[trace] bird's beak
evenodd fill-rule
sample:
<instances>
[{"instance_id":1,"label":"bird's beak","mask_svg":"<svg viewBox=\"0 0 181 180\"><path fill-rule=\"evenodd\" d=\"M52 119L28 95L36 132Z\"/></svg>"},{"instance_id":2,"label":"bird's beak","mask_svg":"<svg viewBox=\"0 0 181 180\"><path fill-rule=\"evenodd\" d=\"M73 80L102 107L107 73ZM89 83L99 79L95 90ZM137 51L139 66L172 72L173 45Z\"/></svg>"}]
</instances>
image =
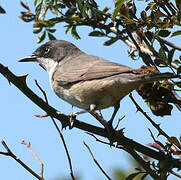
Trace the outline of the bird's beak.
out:
<instances>
[{"instance_id":1,"label":"bird's beak","mask_svg":"<svg viewBox=\"0 0 181 180\"><path fill-rule=\"evenodd\" d=\"M19 62L37 62L37 56L34 54L27 56L20 59L19 58Z\"/></svg>"}]
</instances>

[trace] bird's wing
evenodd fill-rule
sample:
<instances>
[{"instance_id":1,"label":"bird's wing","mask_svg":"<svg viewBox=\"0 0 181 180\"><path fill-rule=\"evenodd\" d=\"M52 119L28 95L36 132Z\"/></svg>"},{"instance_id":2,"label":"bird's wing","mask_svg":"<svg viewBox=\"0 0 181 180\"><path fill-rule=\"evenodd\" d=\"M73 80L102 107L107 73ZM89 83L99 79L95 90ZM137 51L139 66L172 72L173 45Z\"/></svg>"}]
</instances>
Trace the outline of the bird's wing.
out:
<instances>
[{"instance_id":1,"label":"bird's wing","mask_svg":"<svg viewBox=\"0 0 181 180\"><path fill-rule=\"evenodd\" d=\"M133 69L129 67L115 63L107 61L105 59L90 55L85 54L80 56L70 60L71 59L68 60L57 68L53 75L53 79L59 82L61 86L62 85L65 85L71 83L82 81L97 79L108 77L119 74L133 71Z\"/></svg>"}]
</instances>

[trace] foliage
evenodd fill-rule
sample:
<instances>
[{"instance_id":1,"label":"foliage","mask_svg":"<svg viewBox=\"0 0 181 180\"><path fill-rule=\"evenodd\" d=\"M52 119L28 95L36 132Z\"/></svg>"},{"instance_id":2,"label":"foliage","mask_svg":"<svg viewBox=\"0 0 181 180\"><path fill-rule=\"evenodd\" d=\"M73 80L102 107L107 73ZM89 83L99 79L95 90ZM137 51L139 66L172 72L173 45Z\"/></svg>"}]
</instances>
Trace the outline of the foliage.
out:
<instances>
[{"instance_id":1,"label":"foliage","mask_svg":"<svg viewBox=\"0 0 181 180\"><path fill-rule=\"evenodd\" d=\"M25 22L33 22L33 32L38 35L37 43L41 43L47 35L50 40L57 39L54 35L56 31L56 25L60 23L64 24L66 34L69 31L76 40L81 38L77 31L80 26L92 27L93 31L89 33L89 36L96 37L106 37L107 39L103 44L108 47L120 39L130 47L129 55L135 60L137 51L143 62L148 68L144 66L141 68L140 73L158 72L159 70L167 68L176 75L181 75L181 57L175 52L181 51L181 47L167 40L172 41L173 37L179 37L181 33L179 29L181 26L181 0L170 1L166 0L149 0L145 2L145 9L138 12L136 1L128 0L115 0L115 6L112 11L107 7L101 9L95 0L34 0L34 14L28 4L21 1L21 5L26 10L21 12L20 18ZM159 135L163 135L168 140L165 144L157 140L150 131L151 136L154 142L147 145L159 151L155 151L127 138L121 134L122 130L116 132L120 135L115 138L117 143L116 148L123 149L135 158L144 169L138 168L136 172L127 176L127 180L137 178L146 179L149 175L152 177L159 177L159 179L165 179L171 174L180 176L172 171L175 167L178 171L181 168L180 161L174 157L180 158L181 144L179 139L173 136L169 137L139 106L131 96L132 100L136 106L158 131ZM173 81L164 81L164 82L143 86L138 89L139 94L143 97L154 114L158 116L170 115L172 110L171 102L181 108L181 100L172 91L176 89L180 90L181 84ZM25 81L25 77L19 78L11 73L8 69L0 64L0 71L8 80L16 85L22 92L24 91L22 87L32 93L27 87ZM140 152L158 160L159 163L151 162L147 159L142 158L136 151ZM1 154L16 157L5 144L6 152L1 152ZM120 171L116 171L116 178L125 178L126 175ZM57 118L56 110L53 107L49 115ZM40 101L41 107L49 106L44 101ZM4 9L0 5L0 14L6 13ZM97 134L106 137L99 128ZM84 130L85 127L80 123L78 127ZM35 97L32 101L36 102L40 100ZM70 117L64 115L60 120Z\"/></svg>"},{"instance_id":2,"label":"foliage","mask_svg":"<svg viewBox=\"0 0 181 180\"><path fill-rule=\"evenodd\" d=\"M35 0L35 13L32 13L28 5L21 2L22 6L28 11L20 13L23 14L19 17L26 22L34 21L34 33L39 34L37 42L39 43L43 41L47 34L50 40L55 39L53 34L56 30L55 25L61 23L65 23L65 32L68 33L69 31L76 40L81 38L77 31L78 26L85 26L92 27L93 31L89 33L89 36L98 37L107 37L107 39L104 43L105 46L109 46L119 40L120 40L127 44L130 48L130 55L134 60L136 56L135 52L138 51L138 56L142 58L144 64L155 68L154 69L142 67L142 72L156 72L161 68L168 68L175 74L181 74L181 55L180 57L174 52L181 51L181 48L167 40L181 35L181 30L176 30L181 27L181 0L175 0L174 2L166 0L154 0L145 2L145 9L141 10L141 11L137 9L137 1L127 0L115 0L115 7L112 12L107 6L101 9L95 0ZM145 86L141 86L138 90L139 95L143 97L154 114L158 116L171 115L172 107L171 102L181 107L181 100L176 97L172 90L180 88L180 83L165 81L163 83L151 84ZM160 134L164 135L168 141L166 145L165 145L153 138L155 142L148 145L157 149L157 150L178 155L180 150L180 141L175 137L170 137L163 133L159 126L153 123L154 127L156 127ZM143 179L147 177L147 172L139 171L126 178L131 179L141 174ZM169 167L166 174L159 173L161 177L164 178L169 175ZM151 164L152 168L159 172L161 168ZM152 122L146 114L144 115ZM138 110L140 110L139 105L137 105ZM48 11L50 15L46 15Z\"/></svg>"}]
</instances>

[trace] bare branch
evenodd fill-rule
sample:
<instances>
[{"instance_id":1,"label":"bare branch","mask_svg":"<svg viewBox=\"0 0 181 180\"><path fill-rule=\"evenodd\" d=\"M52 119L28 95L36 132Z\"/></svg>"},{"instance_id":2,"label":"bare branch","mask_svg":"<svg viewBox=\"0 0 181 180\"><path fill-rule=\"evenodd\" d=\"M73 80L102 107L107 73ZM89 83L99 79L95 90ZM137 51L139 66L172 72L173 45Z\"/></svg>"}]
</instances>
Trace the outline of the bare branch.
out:
<instances>
[{"instance_id":1,"label":"bare branch","mask_svg":"<svg viewBox=\"0 0 181 180\"><path fill-rule=\"evenodd\" d=\"M91 151L90 147L84 142L83 141L84 144L87 148L93 160L98 167L101 171L106 177L107 179L112 180L103 169L96 159L95 158L92 152Z\"/></svg>"},{"instance_id":2,"label":"bare branch","mask_svg":"<svg viewBox=\"0 0 181 180\"><path fill-rule=\"evenodd\" d=\"M29 167L23 162L19 159L21 158L19 158L11 151L3 139L1 142L4 147L7 151L8 152L0 152L0 154L12 157L16 162L17 162L24 168L29 172L35 177L40 180L44 180L44 178L40 176L36 173Z\"/></svg>"},{"instance_id":3,"label":"bare branch","mask_svg":"<svg viewBox=\"0 0 181 180\"><path fill-rule=\"evenodd\" d=\"M73 174L73 170L71 160L67 146L65 142L65 140L62 133L59 128L54 119L51 115L50 117L55 127L59 134L63 144L64 148L65 149L68 160L70 171L70 173L72 180L75 180L75 178ZM48 100L47 96L45 92L40 86L36 80L35 82L36 84L43 94L44 97L47 104L48 104Z\"/></svg>"},{"instance_id":4,"label":"bare branch","mask_svg":"<svg viewBox=\"0 0 181 180\"><path fill-rule=\"evenodd\" d=\"M180 178L181 178L181 175L177 173L172 170L171 169L171 174L172 174Z\"/></svg>"},{"instance_id":5,"label":"bare branch","mask_svg":"<svg viewBox=\"0 0 181 180\"><path fill-rule=\"evenodd\" d=\"M65 115L66 114L61 113L54 108L50 106L45 102L31 90L30 90L26 84L25 79L19 77L14 75L9 69L1 64L0 65L0 73L19 89L33 102L46 112L48 114L53 117L57 119L62 123L69 125L69 116ZM118 131L116 131L114 137L113 136L113 141L125 147L128 147L133 149L155 159L159 160L163 160L167 158L173 165L173 167L181 168L181 162L177 159L173 159L175 158L168 157L163 153L158 152L152 149L134 141L133 140L126 137L121 133ZM96 134L103 137L107 138L107 133L104 128L102 128L83 122L79 121L78 119L74 120L74 127L92 133Z\"/></svg>"},{"instance_id":6,"label":"bare branch","mask_svg":"<svg viewBox=\"0 0 181 180\"><path fill-rule=\"evenodd\" d=\"M179 46L175 44L164 39L157 36L155 37L158 39L169 46L180 51L181 51L181 46Z\"/></svg>"},{"instance_id":7,"label":"bare branch","mask_svg":"<svg viewBox=\"0 0 181 180\"><path fill-rule=\"evenodd\" d=\"M43 179L43 175L44 165L40 160L36 153L35 152L32 148L30 142L27 144L24 140L20 143L26 145L27 147L33 155L40 165L41 169L41 171L40 175Z\"/></svg>"},{"instance_id":8,"label":"bare branch","mask_svg":"<svg viewBox=\"0 0 181 180\"><path fill-rule=\"evenodd\" d=\"M135 160L148 172L152 178L157 180L161 180L161 178L154 172L155 171L150 168L150 163L145 161L139 154L138 156L138 152L137 154L134 150L127 148L126 147L126 151L130 153Z\"/></svg>"},{"instance_id":9,"label":"bare branch","mask_svg":"<svg viewBox=\"0 0 181 180\"><path fill-rule=\"evenodd\" d=\"M115 127L115 130L118 128L119 124L125 117L125 114L123 117L119 118Z\"/></svg>"},{"instance_id":10,"label":"bare branch","mask_svg":"<svg viewBox=\"0 0 181 180\"><path fill-rule=\"evenodd\" d=\"M135 100L130 92L129 96L132 101L135 105L137 109L137 111L140 111L149 121L158 131L160 136L161 135L162 135L166 137L166 138L170 137L160 128L160 126L153 121L147 114L144 110L143 112L143 110Z\"/></svg>"}]
</instances>

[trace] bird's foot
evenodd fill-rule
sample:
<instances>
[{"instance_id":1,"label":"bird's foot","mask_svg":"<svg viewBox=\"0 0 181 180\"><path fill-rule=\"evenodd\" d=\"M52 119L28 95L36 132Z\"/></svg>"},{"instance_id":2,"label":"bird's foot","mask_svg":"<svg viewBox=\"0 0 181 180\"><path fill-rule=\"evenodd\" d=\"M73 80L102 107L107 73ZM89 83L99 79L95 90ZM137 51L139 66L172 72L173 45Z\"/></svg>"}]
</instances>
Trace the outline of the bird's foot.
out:
<instances>
[{"instance_id":1,"label":"bird's foot","mask_svg":"<svg viewBox=\"0 0 181 180\"><path fill-rule=\"evenodd\" d=\"M83 114L87 112L86 110L81 110L83 111L74 112L68 115L69 117L69 119L70 123L69 128L72 129L74 125L74 120L77 118L75 117L81 114Z\"/></svg>"},{"instance_id":2,"label":"bird's foot","mask_svg":"<svg viewBox=\"0 0 181 180\"><path fill-rule=\"evenodd\" d=\"M115 130L112 125L112 121L108 121L105 125L106 126L104 126L107 132L108 136L107 136L109 140L110 144L110 146L112 146L114 142Z\"/></svg>"}]
</instances>

